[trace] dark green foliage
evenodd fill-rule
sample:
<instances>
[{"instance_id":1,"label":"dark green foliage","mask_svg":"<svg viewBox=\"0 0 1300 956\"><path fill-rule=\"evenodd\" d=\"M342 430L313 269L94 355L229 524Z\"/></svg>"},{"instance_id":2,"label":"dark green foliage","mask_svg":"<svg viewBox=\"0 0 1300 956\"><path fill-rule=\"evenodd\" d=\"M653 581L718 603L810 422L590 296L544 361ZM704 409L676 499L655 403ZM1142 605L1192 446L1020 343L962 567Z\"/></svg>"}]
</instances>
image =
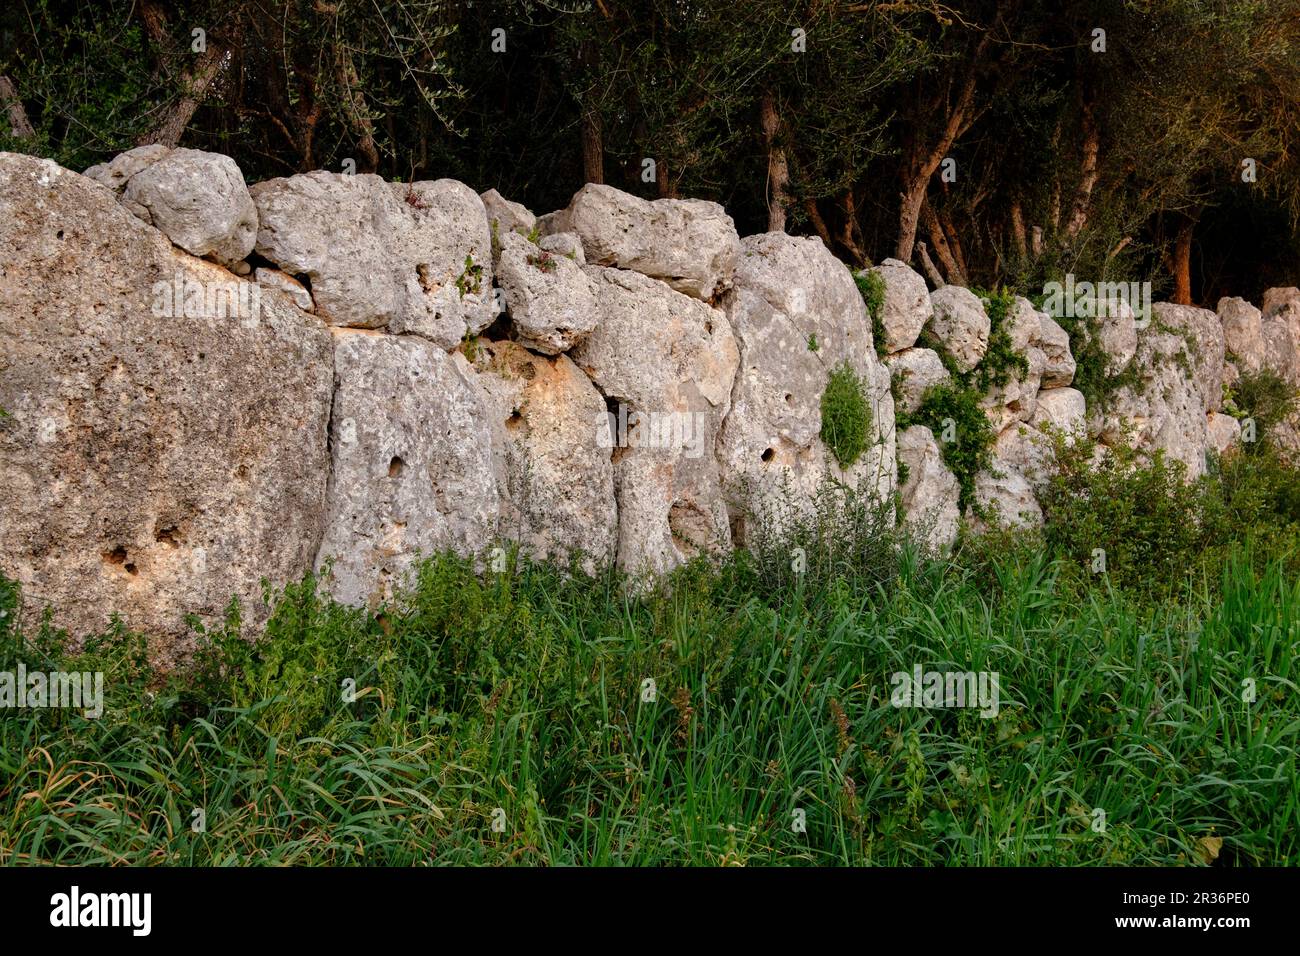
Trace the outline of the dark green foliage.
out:
<instances>
[{"instance_id":1,"label":"dark green foliage","mask_svg":"<svg viewBox=\"0 0 1300 956\"><path fill-rule=\"evenodd\" d=\"M993 388L1000 388L1006 385L1015 377L1024 377L1028 371L1028 363L1026 357L1014 348L1007 327L1008 311L1014 307L1015 296L1005 287L991 292L973 291L982 298L990 323L990 332L986 351L979 364L970 374L970 384L982 394Z\"/></svg>"},{"instance_id":2,"label":"dark green foliage","mask_svg":"<svg viewBox=\"0 0 1300 956\"><path fill-rule=\"evenodd\" d=\"M968 385L950 382L944 382L927 389L916 412L911 415L896 412L896 430L901 431L915 424L928 426L938 442L944 463L958 480L960 488L960 506L963 511L972 503L976 475L990 466L992 445L996 436L985 412L979 404L983 393ZM951 435L952 441L944 440Z\"/></svg>"},{"instance_id":3,"label":"dark green foliage","mask_svg":"<svg viewBox=\"0 0 1300 956\"><path fill-rule=\"evenodd\" d=\"M863 270L854 273L854 280L864 301L872 327L873 343L877 356L883 358L886 353L885 342L885 333L881 316L883 310L885 294L885 284L881 275L873 270Z\"/></svg>"},{"instance_id":4,"label":"dark green foliage","mask_svg":"<svg viewBox=\"0 0 1300 956\"><path fill-rule=\"evenodd\" d=\"M834 455L841 468L849 468L867 448L872 422L871 407L865 391L865 384L846 360L830 372L821 399L821 439Z\"/></svg>"},{"instance_id":5,"label":"dark green foliage","mask_svg":"<svg viewBox=\"0 0 1300 956\"><path fill-rule=\"evenodd\" d=\"M1300 404L1300 396L1295 388L1274 372L1267 369L1252 373L1243 373L1232 388L1225 402L1225 409L1243 421L1249 419L1254 421L1256 441L1243 443L1243 448L1252 453L1272 443L1271 434L1275 426L1285 421L1296 412Z\"/></svg>"}]
</instances>

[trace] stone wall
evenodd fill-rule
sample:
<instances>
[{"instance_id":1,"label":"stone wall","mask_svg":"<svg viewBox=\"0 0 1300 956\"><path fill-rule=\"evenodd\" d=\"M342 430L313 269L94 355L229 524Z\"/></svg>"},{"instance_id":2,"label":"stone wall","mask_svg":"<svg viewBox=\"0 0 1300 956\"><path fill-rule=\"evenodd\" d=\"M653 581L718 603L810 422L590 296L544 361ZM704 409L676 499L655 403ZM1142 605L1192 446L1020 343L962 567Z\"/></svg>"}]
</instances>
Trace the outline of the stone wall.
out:
<instances>
[{"instance_id":1,"label":"stone wall","mask_svg":"<svg viewBox=\"0 0 1300 956\"><path fill-rule=\"evenodd\" d=\"M80 175L34 157L0 153L0 486L0 572L21 582L29 621L45 613L76 637L102 630L113 614L152 635L155 658L166 667L185 658L194 641L187 616L212 624L236 596L253 631L264 620L263 581L277 587L315 568L338 600L372 607L385 600L419 555L444 548L475 554L509 540L536 556L565 560L579 553L588 570L611 559L632 576L661 574L697 555L744 544L748 517L774 495L805 505L828 479L847 483L885 503L898 491L905 520L943 549L959 527L958 483L942 462L942 436L919 424L895 435L895 399L910 413L928 387L984 361L992 326L983 301L962 287L929 291L920 276L894 259L875 267L884 287L879 344L854 275L817 240L772 233L741 239L722 206L698 200L643 200L606 186L586 185L565 209L540 217L500 196L448 180L407 184L316 171L248 186L229 156L145 146ZM976 481L976 510L1017 524L1041 520L1033 492L1046 426L1164 450L1196 473L1237 439L1237 420L1221 413L1222 383L1267 366L1300 385L1300 291L1270 290L1261 309L1227 298L1216 313L1162 304L1140 334L1130 312L1103 323L1101 343L1112 366L1138 372L1105 409L1090 409L1075 387L1069 336L1050 317L1018 298L1004 325L1026 369L981 402L997 434L992 467ZM822 442L822 396L832 371L848 368L858 380L871 412L865 452L842 464Z\"/></svg>"}]
</instances>

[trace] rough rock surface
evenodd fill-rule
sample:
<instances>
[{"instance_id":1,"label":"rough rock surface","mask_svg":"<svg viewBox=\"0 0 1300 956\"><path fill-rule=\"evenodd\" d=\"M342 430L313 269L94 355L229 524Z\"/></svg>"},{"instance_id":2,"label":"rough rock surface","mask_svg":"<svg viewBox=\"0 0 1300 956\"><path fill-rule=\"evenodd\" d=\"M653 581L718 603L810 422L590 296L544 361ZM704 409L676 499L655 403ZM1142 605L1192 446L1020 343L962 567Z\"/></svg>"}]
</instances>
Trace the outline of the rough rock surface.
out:
<instances>
[{"instance_id":1,"label":"rough rock surface","mask_svg":"<svg viewBox=\"0 0 1300 956\"><path fill-rule=\"evenodd\" d=\"M1264 334L1263 317L1261 311L1240 297L1225 297L1218 300L1217 313L1222 325L1227 353L1232 357L1234 365L1238 372L1256 373L1264 366L1268 349Z\"/></svg>"},{"instance_id":2,"label":"rough rock surface","mask_svg":"<svg viewBox=\"0 0 1300 956\"><path fill-rule=\"evenodd\" d=\"M325 584L335 598L350 605L376 607L388 598L419 553L428 554L447 547L466 554L480 553L498 534L499 498L505 473L500 443L493 431L493 404L463 354L447 352L417 337L397 337L359 330L335 331L335 389L329 436L332 459L325 528L317 559L318 569L330 564Z\"/></svg>"},{"instance_id":3,"label":"rough rock surface","mask_svg":"<svg viewBox=\"0 0 1300 956\"><path fill-rule=\"evenodd\" d=\"M1027 422L1034 416L1041 381L1046 365L1045 353L1036 346L1030 345L1024 351L1026 362L1026 371L1022 374L1013 369L1006 384L992 388L982 397L981 402L995 431L1000 431L1014 422Z\"/></svg>"},{"instance_id":4,"label":"rough rock surface","mask_svg":"<svg viewBox=\"0 0 1300 956\"><path fill-rule=\"evenodd\" d=\"M1207 417L1207 441L1209 448L1217 454L1222 455L1235 445L1240 442L1242 431L1240 423L1233 417L1219 413L1210 413Z\"/></svg>"},{"instance_id":5,"label":"rough rock surface","mask_svg":"<svg viewBox=\"0 0 1300 956\"><path fill-rule=\"evenodd\" d=\"M123 192L123 200L130 207L147 211L146 220L164 233L177 245L196 256L207 257L228 266L245 258L254 248L258 227L257 211L239 168L232 158L221 154L181 148L172 150L130 177Z\"/></svg>"},{"instance_id":6,"label":"rough rock surface","mask_svg":"<svg viewBox=\"0 0 1300 956\"><path fill-rule=\"evenodd\" d=\"M1153 327L1171 329L1182 337L1186 346L1185 354L1201 398L1203 412L1218 411L1222 402L1222 377L1225 358L1225 333L1216 313L1201 308L1157 302L1153 307Z\"/></svg>"},{"instance_id":7,"label":"rough rock surface","mask_svg":"<svg viewBox=\"0 0 1300 956\"><path fill-rule=\"evenodd\" d=\"M926 391L935 385L952 380L952 376L945 367L938 353L930 349L920 348L911 348L886 356L884 361L893 379L893 390L900 406L895 410L914 414L920 406Z\"/></svg>"},{"instance_id":8,"label":"rough rock surface","mask_svg":"<svg viewBox=\"0 0 1300 956\"><path fill-rule=\"evenodd\" d=\"M495 189L490 189L480 194L490 226L494 225L498 236L502 236L508 233L517 232L527 237L536 227L536 216L523 205L506 199Z\"/></svg>"},{"instance_id":9,"label":"rough rock surface","mask_svg":"<svg viewBox=\"0 0 1300 956\"><path fill-rule=\"evenodd\" d=\"M84 175L104 185L120 194L132 177L168 155L172 149L158 143L134 148L118 155L108 163L95 165L85 170Z\"/></svg>"},{"instance_id":10,"label":"rough rock surface","mask_svg":"<svg viewBox=\"0 0 1300 956\"><path fill-rule=\"evenodd\" d=\"M995 474L989 471L983 471L976 476L974 494L975 503L968 517L973 527L980 529L996 524L1014 528L1041 526L1043 519L1042 512L1028 480L1016 470L1004 466ZM987 517L978 517L979 510Z\"/></svg>"},{"instance_id":11,"label":"rough rock surface","mask_svg":"<svg viewBox=\"0 0 1300 956\"><path fill-rule=\"evenodd\" d=\"M1125 300L1119 300L1112 309L1107 302L1100 307L1102 312L1097 321L1097 333L1099 346L1106 357L1106 374L1113 376L1123 373L1136 354L1138 334L1136 318L1131 306Z\"/></svg>"},{"instance_id":12,"label":"rough rock surface","mask_svg":"<svg viewBox=\"0 0 1300 956\"><path fill-rule=\"evenodd\" d=\"M966 288L949 285L936 290L930 296L934 312L928 327L943 345L962 372L969 371L979 364L987 349L990 330L989 318L980 299Z\"/></svg>"},{"instance_id":13,"label":"rough rock surface","mask_svg":"<svg viewBox=\"0 0 1300 956\"><path fill-rule=\"evenodd\" d=\"M1042 432L1049 426L1066 434L1077 437L1086 432L1087 410L1085 396L1077 390L1068 386L1048 389L1041 389L1037 395L1035 412L1028 424Z\"/></svg>"},{"instance_id":14,"label":"rough rock surface","mask_svg":"<svg viewBox=\"0 0 1300 956\"><path fill-rule=\"evenodd\" d=\"M1295 287L1269 288L1263 293L1261 310L1264 316L1268 318L1280 317L1289 321L1300 322L1300 288Z\"/></svg>"},{"instance_id":15,"label":"rough rock surface","mask_svg":"<svg viewBox=\"0 0 1300 956\"><path fill-rule=\"evenodd\" d=\"M1107 445L1115 446L1131 440L1139 450L1150 453L1161 449L1169 459L1182 462L1193 479L1205 472L1206 414L1210 404L1202 392L1203 382L1212 377L1216 390L1222 373L1222 351L1218 351L1218 364L1212 373L1204 360L1191 357L1186 333L1174 330L1171 323L1188 319L1169 310L1205 311L1157 304L1152 325L1142 332L1134 362L1139 375L1137 385L1118 388L1104 407L1089 408L1089 431ZM1204 313L1212 318L1219 325L1212 313Z\"/></svg>"},{"instance_id":16,"label":"rough rock surface","mask_svg":"<svg viewBox=\"0 0 1300 956\"><path fill-rule=\"evenodd\" d=\"M905 263L892 258L885 260L871 271L879 275L884 282L885 296L879 319L885 333L884 343L875 343L890 354L913 347L925 324L933 317L933 309L925 280Z\"/></svg>"},{"instance_id":17,"label":"rough rock surface","mask_svg":"<svg viewBox=\"0 0 1300 956\"><path fill-rule=\"evenodd\" d=\"M905 514L903 525L919 538L923 545L933 552L945 551L956 539L960 524L959 496L960 488L956 477L943 463L940 450L930 429L922 425L915 425L898 434L897 451L900 473L905 465L906 479L899 488L900 502Z\"/></svg>"},{"instance_id":18,"label":"rough rock surface","mask_svg":"<svg viewBox=\"0 0 1300 956\"><path fill-rule=\"evenodd\" d=\"M576 262L564 256L548 252L519 234L506 232L499 237L498 277L512 325L521 343L537 351L552 355L568 351L594 329L600 317L594 282Z\"/></svg>"},{"instance_id":19,"label":"rough rock surface","mask_svg":"<svg viewBox=\"0 0 1300 956\"><path fill-rule=\"evenodd\" d=\"M644 200L609 186L589 184L580 189L559 219L548 224L549 232L575 232L581 239L588 263L631 270L663 281L678 291L706 301L729 286L741 250L733 219L716 203L701 200L677 199Z\"/></svg>"},{"instance_id":20,"label":"rough rock surface","mask_svg":"<svg viewBox=\"0 0 1300 956\"><path fill-rule=\"evenodd\" d=\"M1076 369L1076 363L1071 351L1069 335L1055 320L1045 313L1039 313L1040 327L1036 344L1043 351L1046 361L1040 386L1044 388L1067 386L1072 383Z\"/></svg>"},{"instance_id":21,"label":"rough rock surface","mask_svg":"<svg viewBox=\"0 0 1300 956\"><path fill-rule=\"evenodd\" d=\"M595 283L602 321L569 355L600 389L619 426L596 439L615 446L613 460L619 521L618 564L631 575L665 572L700 552L724 548L730 545L726 511L714 449L720 425L731 404L731 390L737 364L736 342L724 313L636 272L589 266L585 270Z\"/></svg>"},{"instance_id":22,"label":"rough rock surface","mask_svg":"<svg viewBox=\"0 0 1300 956\"><path fill-rule=\"evenodd\" d=\"M595 386L566 355L551 358L535 355L514 342L491 342L480 345L474 363L480 383L491 396L506 458L506 484L503 491L500 533L523 544L525 551L536 559L551 558L563 562L580 549L589 573L614 557L617 540L617 518L611 450L596 440L608 410Z\"/></svg>"},{"instance_id":23,"label":"rough rock surface","mask_svg":"<svg viewBox=\"0 0 1300 956\"><path fill-rule=\"evenodd\" d=\"M771 496L782 495L797 507L809 506L822 483L831 478L887 501L897 477L894 456L894 409L889 387L889 372L875 356L866 309L849 270L830 254L820 239L769 233L747 237L727 309L740 351L740 370L732 393L731 412L723 426L717 452L733 503L735 524L743 539L746 521L770 510ZM847 469L841 469L821 440L821 400L831 371L846 362L863 383L872 416L865 453Z\"/></svg>"},{"instance_id":24,"label":"rough rock surface","mask_svg":"<svg viewBox=\"0 0 1300 956\"><path fill-rule=\"evenodd\" d=\"M586 264L585 253L579 237L573 233L556 233L541 236L538 241L538 246L545 251L568 258L580 265Z\"/></svg>"},{"instance_id":25,"label":"rough rock surface","mask_svg":"<svg viewBox=\"0 0 1300 956\"><path fill-rule=\"evenodd\" d=\"M1049 476L1053 460L1051 440L1036 428L1024 423L1016 423L1002 430L995 440L992 451L994 472L1010 469L1027 479L1031 486L1037 486Z\"/></svg>"},{"instance_id":26,"label":"rough rock surface","mask_svg":"<svg viewBox=\"0 0 1300 956\"><path fill-rule=\"evenodd\" d=\"M309 312L314 311L314 305L310 294L304 286L291 276L279 270L265 267L254 270L254 280L259 284L283 293L301 310Z\"/></svg>"},{"instance_id":27,"label":"rough rock surface","mask_svg":"<svg viewBox=\"0 0 1300 956\"><path fill-rule=\"evenodd\" d=\"M192 613L208 624L219 623L233 595L240 598L249 634L263 621L260 580L281 585L308 570L320 535L327 472L326 433L330 405L331 343L324 326L277 296L262 297L258 313L239 317L208 309L203 295L180 315L160 307L159 290L181 280L205 291L248 285L217 266L183 254L89 179L32 157L0 153L0 244L7 252L0 266L0 405L7 413L0 428L0 571L21 583L29 621L48 605L55 626L68 629L74 640L104 630L112 613L150 636L152 657L161 666L177 665L194 646L185 618Z\"/></svg>"},{"instance_id":28,"label":"rough rock surface","mask_svg":"<svg viewBox=\"0 0 1300 956\"><path fill-rule=\"evenodd\" d=\"M307 276L318 313L331 324L414 333L450 350L468 333L482 331L497 315L492 285L490 232L482 202L468 187L451 180L406 184L386 182L376 175L344 175L318 171L256 184L251 190L260 219L256 251L289 274Z\"/></svg>"}]
</instances>

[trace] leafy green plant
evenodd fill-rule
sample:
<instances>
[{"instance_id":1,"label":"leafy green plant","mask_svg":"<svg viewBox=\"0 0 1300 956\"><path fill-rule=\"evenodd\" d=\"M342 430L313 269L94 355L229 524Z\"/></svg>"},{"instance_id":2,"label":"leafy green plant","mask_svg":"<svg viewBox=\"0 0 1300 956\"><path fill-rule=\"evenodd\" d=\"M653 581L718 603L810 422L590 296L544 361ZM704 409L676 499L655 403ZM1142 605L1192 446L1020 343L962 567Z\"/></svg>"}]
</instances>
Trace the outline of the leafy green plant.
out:
<instances>
[{"instance_id":1,"label":"leafy green plant","mask_svg":"<svg viewBox=\"0 0 1300 956\"><path fill-rule=\"evenodd\" d=\"M882 357L886 354L885 339L885 331L882 319L886 289L882 276L874 270L864 270L854 273L854 280L866 306L872 329L874 347L878 357Z\"/></svg>"},{"instance_id":2,"label":"leafy green plant","mask_svg":"<svg viewBox=\"0 0 1300 956\"><path fill-rule=\"evenodd\" d=\"M940 383L927 389L917 410L911 415L896 411L896 430L901 431L917 423L929 427L938 442L944 463L958 480L960 491L960 506L963 511L972 503L976 476L991 465L993 443L996 437L986 413L980 404L983 392L957 381Z\"/></svg>"},{"instance_id":3,"label":"leafy green plant","mask_svg":"<svg viewBox=\"0 0 1300 956\"><path fill-rule=\"evenodd\" d=\"M982 394L992 388L1000 388L1006 385L1015 377L1024 377L1028 372L1028 364L1026 356L1014 348L1007 326L1010 312L1015 306L1015 297L1005 286L990 292L976 292L982 299L990 321L990 330L987 348L980 362L970 374L970 384Z\"/></svg>"},{"instance_id":4,"label":"leafy green plant","mask_svg":"<svg viewBox=\"0 0 1300 956\"><path fill-rule=\"evenodd\" d=\"M831 371L821 398L821 440L831 451L841 468L849 468L867 448L872 421L871 409L863 381L846 360Z\"/></svg>"},{"instance_id":5,"label":"leafy green plant","mask_svg":"<svg viewBox=\"0 0 1300 956\"><path fill-rule=\"evenodd\" d=\"M467 255L463 270L454 281L461 298L471 294L478 294L482 289L483 269L481 265L474 262L472 255Z\"/></svg>"}]
</instances>

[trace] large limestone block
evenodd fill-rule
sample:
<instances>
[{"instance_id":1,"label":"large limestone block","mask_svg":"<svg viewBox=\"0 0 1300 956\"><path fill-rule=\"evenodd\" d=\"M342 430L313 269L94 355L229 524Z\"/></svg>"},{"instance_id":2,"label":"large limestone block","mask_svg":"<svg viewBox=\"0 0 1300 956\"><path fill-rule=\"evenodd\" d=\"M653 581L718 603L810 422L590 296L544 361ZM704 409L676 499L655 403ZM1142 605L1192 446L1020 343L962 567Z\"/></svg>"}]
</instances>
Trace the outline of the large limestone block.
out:
<instances>
[{"instance_id":1,"label":"large limestone block","mask_svg":"<svg viewBox=\"0 0 1300 956\"><path fill-rule=\"evenodd\" d=\"M317 559L318 568L329 566L325 584L337 600L350 605L376 607L386 601L418 556L444 549L475 555L496 539L503 468L503 450L494 428L493 405L463 354L449 353L417 337L401 337L357 330L335 331L335 387L330 436L332 463L325 528Z\"/></svg>"},{"instance_id":2,"label":"large limestone block","mask_svg":"<svg viewBox=\"0 0 1300 956\"><path fill-rule=\"evenodd\" d=\"M1261 311L1240 297L1223 297L1218 302L1217 313L1223 328L1226 350L1238 372L1255 373L1264 367L1267 350Z\"/></svg>"},{"instance_id":3,"label":"large limestone block","mask_svg":"<svg viewBox=\"0 0 1300 956\"><path fill-rule=\"evenodd\" d=\"M1203 412L1217 411L1221 408L1223 371L1226 354L1224 327L1215 313L1201 308L1157 302L1153 307L1153 325L1158 329L1168 329L1181 336L1186 346L1185 355L1201 399Z\"/></svg>"},{"instance_id":4,"label":"large limestone block","mask_svg":"<svg viewBox=\"0 0 1300 956\"><path fill-rule=\"evenodd\" d=\"M1036 344L1044 353L1045 365L1041 381L1041 388L1060 387L1067 386L1072 383L1076 369L1076 363L1071 351L1069 335L1055 320L1045 313L1039 313L1040 327Z\"/></svg>"},{"instance_id":5,"label":"large limestone block","mask_svg":"<svg viewBox=\"0 0 1300 956\"><path fill-rule=\"evenodd\" d=\"M317 312L332 325L383 329L420 335L447 349L455 347L467 333L478 333L498 314L492 292L491 240L484 204L467 186L452 180L412 183L388 183L375 175L345 175L319 171L258 183L250 189L260 218L256 251L288 274L307 277Z\"/></svg>"},{"instance_id":6,"label":"large limestone block","mask_svg":"<svg viewBox=\"0 0 1300 956\"><path fill-rule=\"evenodd\" d=\"M936 351L923 348L911 348L885 356L884 362L891 374L894 394L897 398L898 406L896 410L911 414L918 410L927 391L934 386L950 381L952 377Z\"/></svg>"},{"instance_id":7,"label":"large limestone block","mask_svg":"<svg viewBox=\"0 0 1300 956\"><path fill-rule=\"evenodd\" d=\"M866 309L849 270L833 257L820 240L770 233L747 237L727 311L740 348L740 369L717 451L737 513L736 526L743 531L744 513L771 511L771 496L780 495L786 505L811 507L818 488L829 479L846 484L886 501L892 493L896 474L894 455L894 408L889 386L889 371L875 356ZM861 382L871 414L866 451L846 469L841 467L821 440L821 401L831 372L847 363Z\"/></svg>"},{"instance_id":8,"label":"large limestone block","mask_svg":"<svg viewBox=\"0 0 1300 956\"><path fill-rule=\"evenodd\" d=\"M718 431L729 407L737 363L737 344L724 313L636 272L587 265L586 271L595 283L602 316L598 326L569 355L602 392L615 421L593 440L608 447L612 444L619 527L617 555L619 566L633 575L665 572L701 552L710 552L730 546L726 509L714 451Z\"/></svg>"},{"instance_id":9,"label":"large limestone block","mask_svg":"<svg viewBox=\"0 0 1300 956\"><path fill-rule=\"evenodd\" d=\"M933 308L925 281L920 275L904 263L895 259L887 259L871 270L883 280L885 293L880 318L885 333L883 345L885 353L893 353L912 348L925 325L933 316Z\"/></svg>"},{"instance_id":10,"label":"large limestone block","mask_svg":"<svg viewBox=\"0 0 1300 956\"><path fill-rule=\"evenodd\" d=\"M77 638L104 630L112 613L150 636L154 660L165 667L181 661L194 646L185 618L192 613L208 625L219 623L232 597L239 597L250 634L264 618L260 581L281 585L309 570L320 534L328 472L327 435L332 377L330 336L318 320L213 264L185 255L116 202L112 194L84 177L32 157L0 153L0 316L0 446L0 572L22 583L29 621L48 605L54 624Z\"/></svg>"},{"instance_id":11,"label":"large limestone block","mask_svg":"<svg viewBox=\"0 0 1300 956\"><path fill-rule=\"evenodd\" d=\"M987 349L990 330L990 320L980 299L966 288L949 285L936 290L930 294L934 314L928 327L951 356L961 371L969 371L979 364Z\"/></svg>"},{"instance_id":12,"label":"large limestone block","mask_svg":"<svg viewBox=\"0 0 1300 956\"><path fill-rule=\"evenodd\" d=\"M664 281L678 291L707 301L728 287L740 253L740 242L732 219L718 203L692 199L662 199L648 201L606 185L588 184L575 195L566 210L547 224L547 232L575 232L581 239L588 263L631 270Z\"/></svg>"},{"instance_id":13,"label":"large limestone block","mask_svg":"<svg viewBox=\"0 0 1300 956\"><path fill-rule=\"evenodd\" d=\"M960 525L960 487L956 478L943 462L940 449L930 428L917 424L899 433L897 451L900 475L906 472L906 480L901 483L899 491L900 503L904 513L903 526L912 532L929 552L939 552L948 549L956 539Z\"/></svg>"},{"instance_id":14,"label":"large limestone block","mask_svg":"<svg viewBox=\"0 0 1300 956\"><path fill-rule=\"evenodd\" d=\"M131 208L145 210L144 218L170 238L172 242L194 255L207 257L226 265L232 265L244 259L254 248L258 229L257 211L238 165L228 155L181 148L172 150L130 177L125 186L122 199Z\"/></svg>"},{"instance_id":15,"label":"large limestone block","mask_svg":"<svg viewBox=\"0 0 1300 956\"><path fill-rule=\"evenodd\" d=\"M532 349L550 355L566 352L590 333L600 319L595 283L575 260L545 250L517 233L506 233L499 236L498 278L512 326L520 343Z\"/></svg>"},{"instance_id":16,"label":"large limestone block","mask_svg":"<svg viewBox=\"0 0 1300 956\"><path fill-rule=\"evenodd\" d=\"M582 551L585 569L591 573L614 558L618 529L611 447L597 440L607 422L605 402L590 380L567 356L542 357L513 342L491 342L480 345L474 362L481 383L493 401L495 420L500 427L506 456L506 482L503 491L501 534L520 542L530 556L565 561L576 551Z\"/></svg>"},{"instance_id":17,"label":"large limestone block","mask_svg":"<svg viewBox=\"0 0 1300 956\"><path fill-rule=\"evenodd\" d=\"M1085 396L1078 390L1066 386L1047 389L1040 389L1036 398L1035 412L1028 423L1037 430L1055 429L1072 438L1076 438L1086 433L1087 409Z\"/></svg>"}]
</instances>

